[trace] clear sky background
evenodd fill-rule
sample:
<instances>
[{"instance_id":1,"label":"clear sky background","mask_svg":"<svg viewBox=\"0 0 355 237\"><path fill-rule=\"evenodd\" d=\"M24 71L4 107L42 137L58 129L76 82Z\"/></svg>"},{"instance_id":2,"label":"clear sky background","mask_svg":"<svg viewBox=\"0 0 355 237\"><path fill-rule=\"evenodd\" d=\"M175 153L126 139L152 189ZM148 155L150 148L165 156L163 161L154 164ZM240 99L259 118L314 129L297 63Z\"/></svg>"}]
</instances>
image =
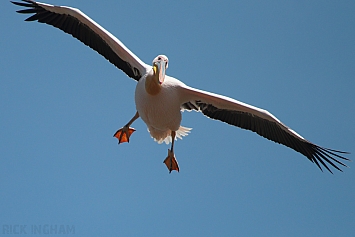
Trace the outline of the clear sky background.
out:
<instances>
[{"instance_id":1,"label":"clear sky background","mask_svg":"<svg viewBox=\"0 0 355 237\"><path fill-rule=\"evenodd\" d=\"M135 114L134 93L136 83L94 51L72 37L53 27L35 22L28 23L23 21L27 16L14 13L20 8L1 0L0 75L0 225L2 235L4 225L26 225L28 236L32 225L75 225L75 236L355 236L355 171L353 162L346 162L351 168L344 168L344 172L322 172L302 155L288 148L267 140L254 133L211 120L196 112L184 112L182 125L193 128L192 133L176 143L175 150L181 171L170 174L163 163L169 146L154 143L141 119L132 124L138 131L132 135L130 144L118 145L113 133L127 122ZM194 87L222 94L267 110L307 139L321 146L352 152L348 157L355 160L355 1L349 1L136 1L87 1L47 0L52 4L73 6L80 9L113 34L145 62L150 64L157 54L167 54L170 62L167 73Z\"/></svg>"}]
</instances>

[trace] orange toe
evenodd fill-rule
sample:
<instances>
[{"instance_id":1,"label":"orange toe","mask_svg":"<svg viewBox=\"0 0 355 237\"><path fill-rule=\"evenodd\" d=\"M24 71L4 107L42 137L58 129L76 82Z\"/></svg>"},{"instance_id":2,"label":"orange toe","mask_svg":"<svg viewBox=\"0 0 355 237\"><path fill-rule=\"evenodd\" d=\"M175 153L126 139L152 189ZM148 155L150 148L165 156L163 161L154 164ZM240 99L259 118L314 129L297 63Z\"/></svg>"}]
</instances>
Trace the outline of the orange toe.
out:
<instances>
[{"instance_id":1,"label":"orange toe","mask_svg":"<svg viewBox=\"0 0 355 237\"><path fill-rule=\"evenodd\" d=\"M167 167L169 171L170 174L172 172L170 171L177 170L175 171L179 172L179 168L178 163L173 152L172 153L170 149L168 149L168 156L164 161L164 162Z\"/></svg>"},{"instance_id":2,"label":"orange toe","mask_svg":"<svg viewBox=\"0 0 355 237\"><path fill-rule=\"evenodd\" d=\"M135 129L130 127L131 128L128 128L124 127L120 129L114 134L114 138L115 136L119 141L119 145L120 143L129 142L129 139L132 133L136 131Z\"/></svg>"}]
</instances>

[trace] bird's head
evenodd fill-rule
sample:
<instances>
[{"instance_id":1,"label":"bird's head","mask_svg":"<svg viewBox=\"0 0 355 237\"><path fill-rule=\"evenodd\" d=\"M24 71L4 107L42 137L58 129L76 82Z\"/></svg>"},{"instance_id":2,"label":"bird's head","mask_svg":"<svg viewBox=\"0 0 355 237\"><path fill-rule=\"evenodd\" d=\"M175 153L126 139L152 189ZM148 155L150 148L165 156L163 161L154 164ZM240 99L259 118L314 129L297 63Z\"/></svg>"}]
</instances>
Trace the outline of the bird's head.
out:
<instances>
[{"instance_id":1,"label":"bird's head","mask_svg":"<svg viewBox=\"0 0 355 237\"><path fill-rule=\"evenodd\" d=\"M155 78L157 78L159 83L161 84L164 82L166 70L168 67L168 60L167 56L163 55L158 55L153 61L153 71Z\"/></svg>"}]
</instances>

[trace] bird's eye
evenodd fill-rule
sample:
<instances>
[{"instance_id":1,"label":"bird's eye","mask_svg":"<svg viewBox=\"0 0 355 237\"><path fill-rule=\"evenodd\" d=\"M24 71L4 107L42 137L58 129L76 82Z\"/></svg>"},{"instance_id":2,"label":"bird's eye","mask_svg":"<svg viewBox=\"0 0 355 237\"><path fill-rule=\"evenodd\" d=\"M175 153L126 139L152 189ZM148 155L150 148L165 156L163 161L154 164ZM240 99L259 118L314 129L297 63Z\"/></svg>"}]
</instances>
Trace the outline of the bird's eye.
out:
<instances>
[{"instance_id":1,"label":"bird's eye","mask_svg":"<svg viewBox=\"0 0 355 237\"><path fill-rule=\"evenodd\" d=\"M161 57L158 57L158 60L161 60Z\"/></svg>"}]
</instances>

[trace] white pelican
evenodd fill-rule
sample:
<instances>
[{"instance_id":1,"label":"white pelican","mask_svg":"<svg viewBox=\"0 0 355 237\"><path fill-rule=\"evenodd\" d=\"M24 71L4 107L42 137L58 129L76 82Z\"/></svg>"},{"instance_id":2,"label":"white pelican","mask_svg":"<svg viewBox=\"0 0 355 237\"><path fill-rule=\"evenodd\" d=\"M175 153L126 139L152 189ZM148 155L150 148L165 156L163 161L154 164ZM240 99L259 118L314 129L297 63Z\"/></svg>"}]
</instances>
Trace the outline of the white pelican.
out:
<instances>
[{"instance_id":1,"label":"white pelican","mask_svg":"<svg viewBox=\"0 0 355 237\"><path fill-rule=\"evenodd\" d=\"M205 116L245 129L250 130L268 139L286 146L304 155L321 169L321 164L330 172L332 172L326 163L341 171L337 165L347 166L338 159L350 160L343 155L349 153L321 147L308 141L282 123L277 118L267 111L224 96L189 87L180 81L165 74L168 67L168 58L163 55L157 56L153 61L151 66L144 63L135 55L119 40L79 10L74 8L63 6L56 6L29 0L21 0L24 2L11 2L27 8L16 12L21 13L27 13L34 14L25 21L35 21L48 24L60 29L76 38L99 53L129 76L138 82L135 91L136 114L126 125L114 134L119 143L128 142L131 135L135 130L129 126L140 117L146 124L152 138L159 143L166 142L167 144L171 142L171 147L168 151L168 155L164 162L170 172L173 170L180 171L174 152L174 143L176 137L181 138L189 133L190 129L180 126L182 117L181 110L194 110L202 112Z\"/></svg>"}]
</instances>

